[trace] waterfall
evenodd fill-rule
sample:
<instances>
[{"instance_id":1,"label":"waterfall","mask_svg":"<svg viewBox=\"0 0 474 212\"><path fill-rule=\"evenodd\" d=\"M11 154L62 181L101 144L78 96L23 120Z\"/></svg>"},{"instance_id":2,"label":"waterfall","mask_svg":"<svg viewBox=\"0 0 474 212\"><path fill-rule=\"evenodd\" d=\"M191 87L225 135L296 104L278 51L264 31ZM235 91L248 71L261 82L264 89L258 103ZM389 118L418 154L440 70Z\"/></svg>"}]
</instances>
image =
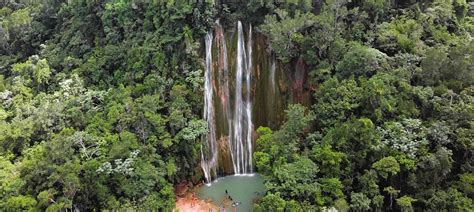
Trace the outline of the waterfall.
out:
<instances>
[{"instance_id":1,"label":"waterfall","mask_svg":"<svg viewBox=\"0 0 474 212\"><path fill-rule=\"evenodd\" d=\"M244 24L240 21L236 22L232 28L226 31L218 19L214 25L214 29L210 30L205 37L203 52L205 56L204 110L203 119L207 121L209 131L203 138L201 149L201 166L207 183L211 182L221 175L234 174L250 174L254 171L252 158L254 145L254 126L267 126L276 128L283 123L288 102L298 102L311 106L311 86L306 86L307 68L305 62L300 58L294 66L282 66L274 54L268 51L267 39L262 33L254 32L251 24Z\"/></svg>"},{"instance_id":2,"label":"waterfall","mask_svg":"<svg viewBox=\"0 0 474 212\"><path fill-rule=\"evenodd\" d=\"M229 147L233 147L233 125L232 112L230 98L230 93L229 80L230 76L228 62L228 54L226 41L224 32L224 28L221 25L219 19L216 22L216 41L218 49L218 64L219 78L218 76L219 81L220 99L222 107L222 111L224 115L225 122L227 123L228 141ZM234 161L235 159L234 152L230 150L231 160ZM236 167L233 162L233 169L236 170Z\"/></svg>"},{"instance_id":3,"label":"waterfall","mask_svg":"<svg viewBox=\"0 0 474 212\"><path fill-rule=\"evenodd\" d=\"M248 57L247 63L246 78L246 89L247 99L246 110L247 136L246 140L247 144L247 162L248 172L252 172L253 170L252 157L252 133L253 129L252 122L252 113L251 90L251 74L253 61L252 60L252 44L253 46L252 39L252 27L253 26L249 25L248 40L247 47L248 53L247 57ZM247 173L247 170L244 170L244 173Z\"/></svg>"},{"instance_id":4,"label":"waterfall","mask_svg":"<svg viewBox=\"0 0 474 212\"><path fill-rule=\"evenodd\" d=\"M242 87L243 69L246 68L244 63L246 59L242 25L240 21L238 23L237 42L236 71L235 96L234 121L233 128L234 126L231 150L234 154L233 164L235 173L238 174L242 173L242 169L244 160L243 155L243 132L242 125L244 104L242 98Z\"/></svg>"},{"instance_id":5,"label":"waterfall","mask_svg":"<svg viewBox=\"0 0 474 212\"><path fill-rule=\"evenodd\" d=\"M251 114L252 108L251 99L251 89L250 82L251 84L252 54L251 46L252 38L251 30L249 30L249 36L247 40L247 46L245 45L245 41L242 24L239 20L237 26L237 43L235 89L235 98L233 124L233 136L231 144L231 150L234 154L233 163L235 174L244 174L252 172L252 127ZM243 93L243 82L245 79L245 90Z\"/></svg>"},{"instance_id":6,"label":"waterfall","mask_svg":"<svg viewBox=\"0 0 474 212\"><path fill-rule=\"evenodd\" d=\"M209 132L204 138L201 150L201 165L207 183L211 182L220 174L249 174L254 171L252 162L254 124L260 126L266 126L270 123L278 123L278 119L284 110L284 105L275 105L283 103L280 96L276 96L276 72L278 64L275 57L266 51L264 40L258 33L254 33L250 24L244 29L243 24L238 20L235 30L226 31L217 19L214 29L207 33L205 40L205 77L204 118L208 124ZM261 79L267 79L270 81L264 83L257 81Z\"/></svg>"},{"instance_id":7,"label":"waterfall","mask_svg":"<svg viewBox=\"0 0 474 212\"><path fill-rule=\"evenodd\" d=\"M272 55L270 59L271 62L270 67L270 83L273 90L274 93L275 91L275 80L276 64L276 60L274 55Z\"/></svg>"},{"instance_id":8,"label":"waterfall","mask_svg":"<svg viewBox=\"0 0 474 212\"><path fill-rule=\"evenodd\" d=\"M201 149L201 166L204 172L205 178L208 183L212 181L212 175L217 176L217 169L218 147L216 137L216 128L214 116L215 116L214 109L212 80L213 80L212 53L212 48L213 36L212 32L207 32L205 40L206 53L205 68L205 78L204 113L204 118L208 124L208 132L204 139L204 151L202 146Z\"/></svg>"}]
</instances>

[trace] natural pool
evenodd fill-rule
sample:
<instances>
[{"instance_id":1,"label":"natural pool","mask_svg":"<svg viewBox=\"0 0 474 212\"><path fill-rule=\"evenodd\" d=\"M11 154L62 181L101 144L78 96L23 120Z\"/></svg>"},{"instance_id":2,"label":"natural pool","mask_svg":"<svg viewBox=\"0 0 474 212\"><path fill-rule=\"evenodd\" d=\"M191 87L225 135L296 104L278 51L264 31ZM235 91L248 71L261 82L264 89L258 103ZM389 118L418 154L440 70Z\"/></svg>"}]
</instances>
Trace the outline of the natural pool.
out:
<instances>
[{"instance_id":1,"label":"natural pool","mask_svg":"<svg viewBox=\"0 0 474 212\"><path fill-rule=\"evenodd\" d=\"M249 175L238 175L228 176L220 178L213 182L209 185L205 185L200 188L197 193L199 197L204 200L211 198L214 204L220 207L225 207L227 211L231 211L235 208L237 211L242 212L252 211L253 207L253 201L261 197L265 193L265 188L263 183L263 179L260 175L256 174ZM233 208L232 203L241 203ZM225 193L227 189L228 194ZM229 199L229 195L230 196L232 200Z\"/></svg>"}]
</instances>

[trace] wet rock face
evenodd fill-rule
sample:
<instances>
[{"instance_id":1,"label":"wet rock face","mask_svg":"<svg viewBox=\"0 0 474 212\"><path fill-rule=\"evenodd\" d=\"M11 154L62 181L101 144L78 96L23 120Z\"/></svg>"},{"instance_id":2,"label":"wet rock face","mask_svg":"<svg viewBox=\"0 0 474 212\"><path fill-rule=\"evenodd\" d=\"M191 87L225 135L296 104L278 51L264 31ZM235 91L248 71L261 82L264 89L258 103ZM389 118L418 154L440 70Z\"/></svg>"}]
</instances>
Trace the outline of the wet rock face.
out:
<instances>
[{"instance_id":1,"label":"wet rock face","mask_svg":"<svg viewBox=\"0 0 474 212\"><path fill-rule=\"evenodd\" d=\"M251 167L253 147L255 146L255 130L261 126L266 126L276 130L284 122L284 111L290 103L298 103L310 106L311 94L307 81L308 71L305 62L301 59L294 60L291 64L281 64L268 46L266 37L252 29L250 24L242 23L240 27L234 26L225 28L217 22L212 32L212 50L206 52L203 58L212 58L211 66L212 70L209 77L209 84L208 89L212 89L212 110L214 114L208 119L209 125L215 127L212 137L217 141L218 150L217 175L221 176L234 173L245 173L253 171ZM242 153L244 157L240 163L241 167L235 162ZM238 149L235 145L241 145ZM213 155L209 152L204 154Z\"/></svg>"},{"instance_id":2,"label":"wet rock face","mask_svg":"<svg viewBox=\"0 0 474 212\"><path fill-rule=\"evenodd\" d=\"M222 175L229 175L234 173L232 160L231 156L230 151L228 136L224 136L226 137L221 137L221 138L218 143L219 143L219 164L221 164L219 168L219 173L222 173Z\"/></svg>"}]
</instances>

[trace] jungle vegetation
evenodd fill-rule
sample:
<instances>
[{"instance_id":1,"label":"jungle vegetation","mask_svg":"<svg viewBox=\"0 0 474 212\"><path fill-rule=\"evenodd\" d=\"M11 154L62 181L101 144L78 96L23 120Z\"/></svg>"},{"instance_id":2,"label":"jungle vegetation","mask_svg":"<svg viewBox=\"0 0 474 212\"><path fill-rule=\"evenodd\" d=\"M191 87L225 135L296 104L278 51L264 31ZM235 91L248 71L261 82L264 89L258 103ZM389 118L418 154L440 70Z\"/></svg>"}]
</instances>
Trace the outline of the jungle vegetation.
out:
<instances>
[{"instance_id":1,"label":"jungle vegetation","mask_svg":"<svg viewBox=\"0 0 474 212\"><path fill-rule=\"evenodd\" d=\"M471 211L474 207L474 19L474 4L465 0L259 0L220 2L216 7L208 1L50 0L8 0L0 2L0 211L116 210L121 209L173 209L175 202L173 185L184 180L196 182L203 178L199 167L201 138L207 131L206 122L202 120L203 102L203 66L200 52L205 34L219 17L227 24L240 20L249 22L268 38L269 45L281 63L291 66L300 57L308 66L310 83L314 86L311 105L291 104L286 111L286 122L276 130L264 126L258 127L254 161L258 172L264 176L267 193L255 206L256 211L316 211L332 208L342 211L409 211L418 210Z\"/></svg>"}]
</instances>

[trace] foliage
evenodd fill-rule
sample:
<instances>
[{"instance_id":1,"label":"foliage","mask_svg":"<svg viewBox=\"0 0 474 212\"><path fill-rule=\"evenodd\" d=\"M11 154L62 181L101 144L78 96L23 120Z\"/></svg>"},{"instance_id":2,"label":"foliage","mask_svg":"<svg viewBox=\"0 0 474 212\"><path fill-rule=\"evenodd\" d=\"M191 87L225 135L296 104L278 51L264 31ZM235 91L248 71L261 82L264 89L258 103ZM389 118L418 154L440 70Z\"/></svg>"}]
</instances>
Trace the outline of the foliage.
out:
<instances>
[{"instance_id":1,"label":"foliage","mask_svg":"<svg viewBox=\"0 0 474 212\"><path fill-rule=\"evenodd\" d=\"M426 132L425 128L421 125L421 121L416 119L405 119L401 122L394 122L386 123L384 127L378 129L381 135L381 141L382 147L389 147L390 149L399 151L405 153L409 157L414 158L419 155L422 147L427 144L426 136Z\"/></svg>"},{"instance_id":2,"label":"foliage","mask_svg":"<svg viewBox=\"0 0 474 212\"><path fill-rule=\"evenodd\" d=\"M408 17L401 17L398 19L396 19L390 22L385 22L379 25L378 32L379 30L379 35L377 38L377 46L385 52L392 53L399 52L408 53L412 53L416 52L418 47L420 47L421 43L420 39L422 35L422 26L415 20Z\"/></svg>"},{"instance_id":3,"label":"foliage","mask_svg":"<svg viewBox=\"0 0 474 212\"><path fill-rule=\"evenodd\" d=\"M388 69L388 65L386 59L386 55L376 49L366 47L355 44L344 56L340 62L336 66L336 71L341 77L346 78L353 76L357 77L360 76L365 76L369 77L373 75L378 72Z\"/></svg>"},{"instance_id":4,"label":"foliage","mask_svg":"<svg viewBox=\"0 0 474 212\"><path fill-rule=\"evenodd\" d=\"M284 62L288 62L294 57L298 56L297 45L302 41L298 38L302 36L301 32L315 23L315 17L312 13L306 12L308 13L299 12L298 9L292 17L286 10L276 9L275 11L275 15L268 15L265 20L265 23L261 26L261 30L270 38L272 45L273 50L275 51L278 56L278 58Z\"/></svg>"},{"instance_id":5,"label":"foliage","mask_svg":"<svg viewBox=\"0 0 474 212\"><path fill-rule=\"evenodd\" d=\"M362 89L358 87L356 81L353 79L339 81L336 77L334 77L327 80L321 85L316 93L316 100L318 103L314 105L316 113L317 120L321 123L322 127L328 127L332 126L336 123L345 121L351 118L356 111L360 104L361 94Z\"/></svg>"},{"instance_id":6,"label":"foliage","mask_svg":"<svg viewBox=\"0 0 474 212\"><path fill-rule=\"evenodd\" d=\"M174 207L173 184L196 175L200 137L207 132L206 124L200 118L202 99L193 93L202 90L201 67L197 50L199 46L198 40L209 28L212 21L212 11L208 4L189 3L163 4L155 2L106 1L66 1L9 1L0 4L0 85L0 207L1 211L31 210L35 211L82 210L109 210L170 209ZM173 51L182 48L187 51Z\"/></svg>"},{"instance_id":7,"label":"foliage","mask_svg":"<svg viewBox=\"0 0 474 212\"><path fill-rule=\"evenodd\" d=\"M401 197L396 200L398 205L399 205L402 211L413 211L412 204L412 202L416 201L416 200L408 196L405 196Z\"/></svg>"},{"instance_id":8,"label":"foliage","mask_svg":"<svg viewBox=\"0 0 474 212\"><path fill-rule=\"evenodd\" d=\"M261 202L257 207L257 211L260 210L264 210L262 209L268 210L266 209L273 211L284 211L286 203L284 199L281 198L279 193L275 193L277 194L269 194L262 198Z\"/></svg>"},{"instance_id":9,"label":"foliage","mask_svg":"<svg viewBox=\"0 0 474 212\"><path fill-rule=\"evenodd\" d=\"M342 211L395 210L409 211L426 210L469 210L472 206L473 136L473 81L472 33L474 28L472 16L465 0L441 1L390 1L368 0L359 1L329 0L318 3L313 2L313 11L270 3L264 6L269 12L260 28L268 38L273 52L283 63L294 66L297 60L303 59L307 67L309 89L313 94L310 111L316 116L310 123L311 127L300 134L298 146L291 142L281 142L279 136L285 127L272 131L259 131L255 155L257 170L265 176L269 195L276 191L287 191L286 181L276 181L283 176L291 176L292 173L283 174L281 167L295 166L301 160L311 160L317 168L315 183L319 191L316 201L282 193L280 197L287 203L296 200L302 209L329 210L336 208ZM284 148L291 149L292 153L282 154ZM298 19L307 15L307 22ZM286 172L296 172L287 168Z\"/></svg>"},{"instance_id":10,"label":"foliage","mask_svg":"<svg viewBox=\"0 0 474 212\"><path fill-rule=\"evenodd\" d=\"M296 63L303 61L304 91L314 96L303 105L287 101L286 120L275 130L258 125L253 159L257 171L264 176L267 193L255 205L256 211L366 211L397 210L408 211L431 210L461 211L473 208L474 132L474 53L472 4L464 0L403 1L363 0L337 0L315 1L306 0L190 1L55 1L8 0L0 2L0 211L34 211L171 210L176 202L172 185L184 181L197 182L202 179L199 167L201 137L207 132L207 123L202 119L203 87L201 44L204 34L209 31L219 18L226 28L237 20L251 24L266 37L269 53L277 57L286 76L293 76ZM280 94L292 97L290 88Z\"/></svg>"},{"instance_id":11,"label":"foliage","mask_svg":"<svg viewBox=\"0 0 474 212\"><path fill-rule=\"evenodd\" d=\"M398 163L394 157L389 156L381 159L375 163L374 163L372 167L377 171L380 175L381 176L386 179L387 178L390 176L396 175L400 170L400 167Z\"/></svg>"},{"instance_id":12,"label":"foliage","mask_svg":"<svg viewBox=\"0 0 474 212\"><path fill-rule=\"evenodd\" d=\"M366 211L370 209L370 204L371 200L361 193L352 193L351 196L351 208L356 211Z\"/></svg>"}]
</instances>

